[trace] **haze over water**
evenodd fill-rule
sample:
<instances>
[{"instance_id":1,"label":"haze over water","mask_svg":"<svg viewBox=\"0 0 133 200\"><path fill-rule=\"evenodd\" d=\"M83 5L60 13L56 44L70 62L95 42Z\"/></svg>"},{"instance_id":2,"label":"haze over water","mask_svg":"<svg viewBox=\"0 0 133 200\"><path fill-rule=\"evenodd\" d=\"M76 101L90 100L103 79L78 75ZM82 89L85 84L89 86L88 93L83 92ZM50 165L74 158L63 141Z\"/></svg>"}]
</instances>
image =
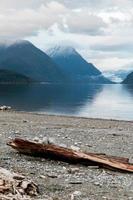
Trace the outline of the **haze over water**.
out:
<instances>
[{"instance_id":1,"label":"haze over water","mask_svg":"<svg viewBox=\"0 0 133 200\"><path fill-rule=\"evenodd\" d=\"M0 105L7 105L11 106L14 110L53 114L68 115L85 117L113 119L133 120L133 87L118 84L114 85L88 85L82 84L78 85L72 84L68 85L36 84L32 84L28 85L0 85Z\"/></svg>"}]
</instances>

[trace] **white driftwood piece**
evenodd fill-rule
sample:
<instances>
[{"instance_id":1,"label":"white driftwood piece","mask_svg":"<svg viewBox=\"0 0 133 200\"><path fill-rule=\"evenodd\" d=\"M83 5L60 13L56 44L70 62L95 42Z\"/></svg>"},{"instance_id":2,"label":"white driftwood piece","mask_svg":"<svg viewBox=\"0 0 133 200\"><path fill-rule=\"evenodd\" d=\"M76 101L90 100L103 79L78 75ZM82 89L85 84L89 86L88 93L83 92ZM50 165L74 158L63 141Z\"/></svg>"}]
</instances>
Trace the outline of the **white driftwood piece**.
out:
<instances>
[{"instance_id":1,"label":"white driftwood piece","mask_svg":"<svg viewBox=\"0 0 133 200\"><path fill-rule=\"evenodd\" d=\"M0 168L0 200L29 200L32 198L30 197L36 196L38 192L38 188L36 184L33 183L33 182L26 179L25 178L25 177L15 173L13 173L10 171L3 168Z\"/></svg>"}]
</instances>

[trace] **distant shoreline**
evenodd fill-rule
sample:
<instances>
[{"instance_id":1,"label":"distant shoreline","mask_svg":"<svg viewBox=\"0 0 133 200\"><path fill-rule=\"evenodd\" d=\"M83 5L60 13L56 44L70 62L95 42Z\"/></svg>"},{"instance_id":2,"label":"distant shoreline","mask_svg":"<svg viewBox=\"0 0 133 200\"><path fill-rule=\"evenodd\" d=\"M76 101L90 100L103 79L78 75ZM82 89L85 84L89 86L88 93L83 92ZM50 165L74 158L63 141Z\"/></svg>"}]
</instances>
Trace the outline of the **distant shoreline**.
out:
<instances>
[{"instance_id":1,"label":"distant shoreline","mask_svg":"<svg viewBox=\"0 0 133 200\"><path fill-rule=\"evenodd\" d=\"M20 114L18 113L22 114L33 115L37 116L35 115L40 116L47 116L56 117L71 118L81 119L82 121L82 119L89 120L95 120L102 121L100 120L105 121L124 122L128 122L133 123L133 120L126 120L120 119L106 118L90 117L79 116L73 115L58 114L56 113L57 114L51 113L51 114L46 112L42 113L44 112L40 112L34 111L36 112L24 111L15 110L11 110L9 111L4 111L6 112L10 112Z\"/></svg>"}]
</instances>

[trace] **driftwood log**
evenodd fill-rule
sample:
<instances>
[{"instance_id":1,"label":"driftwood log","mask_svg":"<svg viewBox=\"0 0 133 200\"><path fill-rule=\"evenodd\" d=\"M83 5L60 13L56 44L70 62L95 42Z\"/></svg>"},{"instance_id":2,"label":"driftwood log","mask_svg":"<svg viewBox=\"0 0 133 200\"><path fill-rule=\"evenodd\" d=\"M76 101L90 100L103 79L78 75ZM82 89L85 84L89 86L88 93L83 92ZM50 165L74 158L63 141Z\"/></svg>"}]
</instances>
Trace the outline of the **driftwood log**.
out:
<instances>
[{"instance_id":1,"label":"driftwood log","mask_svg":"<svg viewBox=\"0 0 133 200\"><path fill-rule=\"evenodd\" d=\"M32 142L30 141L17 138L13 140L12 140L7 143L7 145L11 146L11 147L21 153L26 154L33 156L45 157L46 158L50 159L59 160L71 163L79 164L92 165L97 165L101 167L108 168L112 168L110 169L126 172L132 172L133 174L133 164L129 163L129 159L127 158L113 156L109 156L105 154L88 153L84 152L76 151L66 148L62 147L52 144L44 144Z\"/></svg>"}]
</instances>

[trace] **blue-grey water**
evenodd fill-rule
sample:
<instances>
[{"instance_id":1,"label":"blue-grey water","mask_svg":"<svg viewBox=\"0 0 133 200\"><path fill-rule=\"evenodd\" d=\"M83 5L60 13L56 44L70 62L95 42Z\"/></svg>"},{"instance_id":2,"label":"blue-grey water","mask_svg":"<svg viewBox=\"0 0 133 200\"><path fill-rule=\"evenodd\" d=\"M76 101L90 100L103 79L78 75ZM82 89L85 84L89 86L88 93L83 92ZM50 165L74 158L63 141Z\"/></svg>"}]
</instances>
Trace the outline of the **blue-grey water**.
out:
<instances>
[{"instance_id":1,"label":"blue-grey water","mask_svg":"<svg viewBox=\"0 0 133 200\"><path fill-rule=\"evenodd\" d=\"M69 84L65 85L61 84L51 85L53 84L32 84L30 85L0 85L0 105L7 105L11 106L14 110L53 114L68 115L85 117L115 119L129 120L133 120L133 86L115 84L113 85L101 85Z\"/></svg>"}]
</instances>

